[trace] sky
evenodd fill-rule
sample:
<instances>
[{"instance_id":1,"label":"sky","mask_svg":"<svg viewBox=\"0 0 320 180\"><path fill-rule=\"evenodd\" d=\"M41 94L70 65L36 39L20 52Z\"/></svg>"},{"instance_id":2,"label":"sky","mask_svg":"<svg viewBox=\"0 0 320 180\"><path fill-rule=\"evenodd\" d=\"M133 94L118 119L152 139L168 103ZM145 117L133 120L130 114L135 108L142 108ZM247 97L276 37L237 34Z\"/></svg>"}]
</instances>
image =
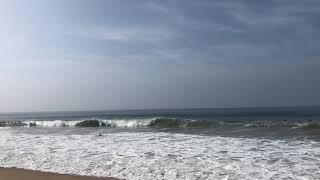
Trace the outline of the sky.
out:
<instances>
[{"instance_id":1,"label":"sky","mask_svg":"<svg viewBox=\"0 0 320 180\"><path fill-rule=\"evenodd\" d=\"M320 0L270 0L266 1L248 0L132 0L21 0L0 0L0 112L53 111L126 109L222 107L289 106L320 105Z\"/></svg>"}]
</instances>

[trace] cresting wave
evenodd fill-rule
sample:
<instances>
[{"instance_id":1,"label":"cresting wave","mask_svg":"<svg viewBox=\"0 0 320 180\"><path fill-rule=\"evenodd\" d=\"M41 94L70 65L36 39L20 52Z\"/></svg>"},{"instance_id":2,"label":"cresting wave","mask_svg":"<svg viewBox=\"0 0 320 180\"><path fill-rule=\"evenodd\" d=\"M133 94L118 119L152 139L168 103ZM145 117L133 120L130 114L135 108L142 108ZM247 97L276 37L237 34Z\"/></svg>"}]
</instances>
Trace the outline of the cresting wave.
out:
<instances>
[{"instance_id":1,"label":"cresting wave","mask_svg":"<svg viewBox=\"0 0 320 180\"><path fill-rule=\"evenodd\" d=\"M96 119L74 120L66 121L68 120L62 120L40 121L41 120L33 121L34 120L26 121L6 121L0 122L0 127L110 127L117 128L115 127L130 128L147 127L180 128L208 128L231 127L260 128L293 128L316 129L320 129L320 122L300 122L278 121L248 121L230 122L226 121L206 120L198 120L182 119L163 117L153 117L155 118L143 119Z\"/></svg>"},{"instance_id":2,"label":"cresting wave","mask_svg":"<svg viewBox=\"0 0 320 180\"><path fill-rule=\"evenodd\" d=\"M59 120L43 121L39 120L35 121L34 120L24 121L8 121L0 122L0 127L147 127L157 125L165 125L164 123L166 123L166 125L170 126L178 125L177 120L173 118L152 118L148 119L96 119L74 120L69 121L67 120Z\"/></svg>"}]
</instances>

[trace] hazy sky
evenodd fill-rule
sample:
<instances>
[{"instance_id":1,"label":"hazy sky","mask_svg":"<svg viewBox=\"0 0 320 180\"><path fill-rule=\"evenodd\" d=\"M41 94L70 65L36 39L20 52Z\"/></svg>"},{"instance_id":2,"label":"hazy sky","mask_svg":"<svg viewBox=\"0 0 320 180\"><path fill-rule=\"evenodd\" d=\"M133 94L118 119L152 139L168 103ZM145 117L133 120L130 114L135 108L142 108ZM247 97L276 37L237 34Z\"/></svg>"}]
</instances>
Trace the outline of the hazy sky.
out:
<instances>
[{"instance_id":1,"label":"hazy sky","mask_svg":"<svg viewBox=\"0 0 320 180\"><path fill-rule=\"evenodd\" d=\"M274 106L299 105L320 105L320 0L314 0L229 0L95 0L0 0L0 111L26 111L116 109L207 107Z\"/></svg>"}]
</instances>

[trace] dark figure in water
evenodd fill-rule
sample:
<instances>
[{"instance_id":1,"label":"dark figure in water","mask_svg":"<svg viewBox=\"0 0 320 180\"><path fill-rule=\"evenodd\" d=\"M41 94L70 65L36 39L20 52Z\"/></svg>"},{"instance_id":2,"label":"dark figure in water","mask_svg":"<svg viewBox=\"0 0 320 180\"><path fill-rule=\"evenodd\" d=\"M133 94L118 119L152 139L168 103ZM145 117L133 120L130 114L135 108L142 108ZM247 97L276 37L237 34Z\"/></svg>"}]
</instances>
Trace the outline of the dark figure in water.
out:
<instances>
[{"instance_id":1,"label":"dark figure in water","mask_svg":"<svg viewBox=\"0 0 320 180\"><path fill-rule=\"evenodd\" d=\"M102 136L101 132L100 134L99 132L98 136Z\"/></svg>"}]
</instances>

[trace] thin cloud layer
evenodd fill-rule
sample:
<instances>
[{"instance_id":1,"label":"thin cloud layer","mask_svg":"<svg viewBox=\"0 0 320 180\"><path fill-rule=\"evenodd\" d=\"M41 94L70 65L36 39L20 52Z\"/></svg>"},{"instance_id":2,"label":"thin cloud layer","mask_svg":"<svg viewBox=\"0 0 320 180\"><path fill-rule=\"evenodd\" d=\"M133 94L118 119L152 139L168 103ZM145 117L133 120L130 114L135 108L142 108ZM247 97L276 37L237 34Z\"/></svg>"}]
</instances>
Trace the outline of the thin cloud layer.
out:
<instances>
[{"instance_id":1,"label":"thin cloud layer","mask_svg":"<svg viewBox=\"0 0 320 180\"><path fill-rule=\"evenodd\" d=\"M195 1L191 0L135 1L118 1L114 0L100 1L71 0L17 1L1 0L0 5L0 54L1 72L0 82L3 86L0 91L0 98L11 104L0 103L1 111L59 110L133 108L202 107L239 106L319 105L320 103L320 86L315 82L319 76L319 62L320 2L316 0L295 0L249 1L245 0L235 1ZM43 98L36 98L39 94Z\"/></svg>"}]
</instances>

